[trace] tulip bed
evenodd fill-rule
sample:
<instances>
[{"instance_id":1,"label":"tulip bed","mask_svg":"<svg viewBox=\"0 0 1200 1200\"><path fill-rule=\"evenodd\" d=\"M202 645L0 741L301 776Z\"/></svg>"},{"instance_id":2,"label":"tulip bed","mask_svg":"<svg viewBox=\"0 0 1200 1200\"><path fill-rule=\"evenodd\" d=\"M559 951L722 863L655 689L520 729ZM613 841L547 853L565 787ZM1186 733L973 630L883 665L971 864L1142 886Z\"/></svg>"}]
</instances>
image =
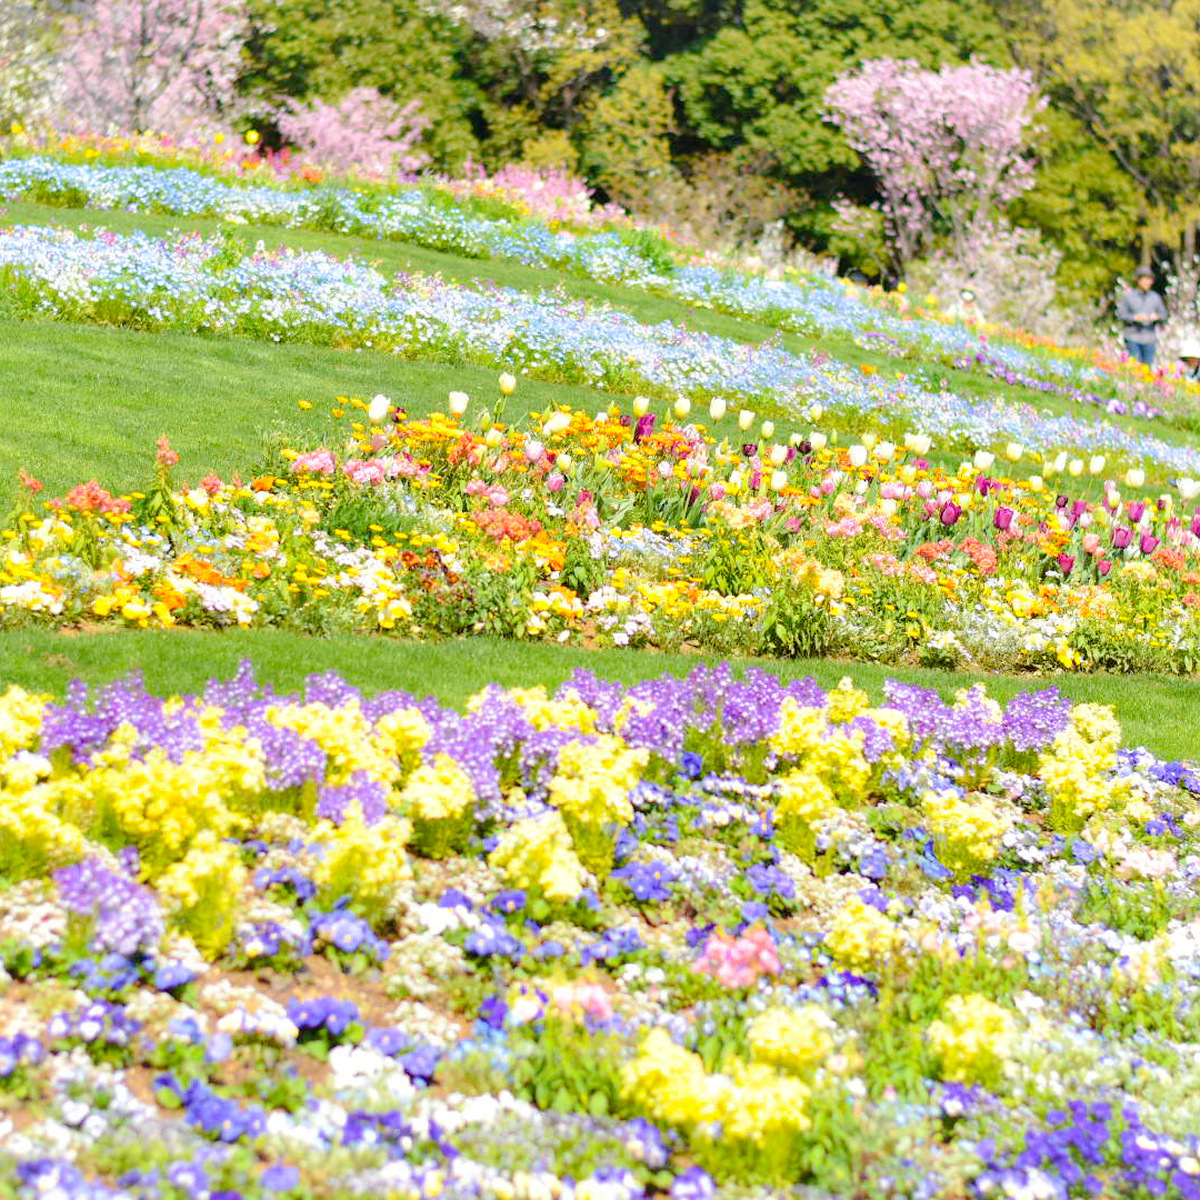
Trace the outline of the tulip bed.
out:
<instances>
[{"instance_id":1,"label":"tulip bed","mask_svg":"<svg viewBox=\"0 0 1200 1200\"><path fill-rule=\"evenodd\" d=\"M948 705L918 688L891 684L877 708L847 681L833 690L709 668L624 689L581 672L559 691L486 689L460 713L395 692L367 700L332 674L311 678L303 698L260 688L248 667L192 697L152 698L133 679L91 694L80 684L58 703L12 688L0 700L0 867L11 883L0 895L5 1031L0 1041L0 1188L19 1196L480 1196L624 1200L656 1192L689 1199L788 1186L807 1196L1200 1196L1197 1018L1200 1012L1199 777L1191 768L1122 749L1112 712L1042 690L996 705L980 685Z\"/></svg>"},{"instance_id":2,"label":"tulip bed","mask_svg":"<svg viewBox=\"0 0 1200 1200\"><path fill-rule=\"evenodd\" d=\"M928 461L929 439L911 434L905 447L872 439L839 449L818 431L773 442L774 425L741 412L749 442L732 446L683 416L659 421L643 399L628 413L551 410L505 426L502 405L472 416L466 394L454 393L451 414L412 419L380 395L370 402L339 400L331 410L330 440L319 446L278 445L252 480L232 483L210 474L189 487L174 483L178 455L161 441L153 487L118 497L91 483L46 502L28 476L25 503L0 535L0 618L6 624L283 627L310 632L394 632L419 639L485 633L590 646L637 646L787 657L834 653L873 660L980 669L1153 670L1191 674L1200 662L1200 483L1179 480L1179 503L1066 469L1063 493L982 451L952 474Z\"/></svg>"}]
</instances>

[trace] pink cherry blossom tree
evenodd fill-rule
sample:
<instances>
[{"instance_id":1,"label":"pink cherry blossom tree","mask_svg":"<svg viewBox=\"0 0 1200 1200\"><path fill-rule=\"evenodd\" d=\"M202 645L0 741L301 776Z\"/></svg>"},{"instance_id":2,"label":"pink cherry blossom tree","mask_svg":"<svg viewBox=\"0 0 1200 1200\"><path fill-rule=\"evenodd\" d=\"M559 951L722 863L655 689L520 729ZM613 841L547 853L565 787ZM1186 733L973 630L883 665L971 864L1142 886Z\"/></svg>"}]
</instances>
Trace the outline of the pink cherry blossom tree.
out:
<instances>
[{"instance_id":1,"label":"pink cherry blossom tree","mask_svg":"<svg viewBox=\"0 0 1200 1200\"><path fill-rule=\"evenodd\" d=\"M354 174L378 178L390 178L394 173L413 174L429 161L429 156L417 145L431 121L420 112L420 101L415 100L403 105L368 86L353 89L336 103L318 101L306 106L293 101L277 116L276 123L282 136L300 150L304 158L336 174Z\"/></svg>"},{"instance_id":2,"label":"pink cherry blossom tree","mask_svg":"<svg viewBox=\"0 0 1200 1200\"><path fill-rule=\"evenodd\" d=\"M247 26L241 0L92 0L68 20L60 53L56 119L60 125L93 132L123 134L151 131L182 138L219 123L231 110Z\"/></svg>"},{"instance_id":3,"label":"pink cherry blossom tree","mask_svg":"<svg viewBox=\"0 0 1200 1200\"><path fill-rule=\"evenodd\" d=\"M902 268L925 248L936 230L948 233L954 253L965 256L979 231L998 216L1006 204L1031 186L1033 169L1026 147L1030 128L1042 104L1031 73L1020 69L1003 70L976 62L928 71L914 61L883 58L866 62L857 70L842 75L827 90L828 119L840 127L878 181L882 208L895 257Z\"/></svg>"}]
</instances>

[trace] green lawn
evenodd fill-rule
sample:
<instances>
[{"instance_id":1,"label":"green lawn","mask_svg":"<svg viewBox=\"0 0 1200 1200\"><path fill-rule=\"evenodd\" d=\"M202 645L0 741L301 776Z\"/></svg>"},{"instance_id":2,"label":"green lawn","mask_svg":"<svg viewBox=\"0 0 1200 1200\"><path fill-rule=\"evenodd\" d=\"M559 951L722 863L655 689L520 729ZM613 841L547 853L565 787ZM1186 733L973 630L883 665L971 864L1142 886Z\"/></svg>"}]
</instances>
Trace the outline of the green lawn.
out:
<instances>
[{"instance_id":1,"label":"green lawn","mask_svg":"<svg viewBox=\"0 0 1200 1200\"><path fill-rule=\"evenodd\" d=\"M155 438L165 431L181 455L180 477L195 481L212 469L226 477L236 470L245 474L260 456L266 432L278 421L299 433L329 426L329 410L336 395L370 397L381 391L416 413L445 407L447 392L458 389L489 403L495 401L497 372L486 368L403 361L389 355L172 334L153 334L56 322L23 322L0 319L0 386L5 420L0 426L0 499L12 498L16 470L22 466L40 478L55 495L91 477L112 490L129 491L150 481ZM613 398L581 387L524 380L507 408L513 414L566 402L593 411ZM313 402L313 410L300 411L299 400Z\"/></svg>"},{"instance_id":2,"label":"green lawn","mask_svg":"<svg viewBox=\"0 0 1200 1200\"><path fill-rule=\"evenodd\" d=\"M792 353L804 354L819 350L853 366L868 365L885 374L914 371L915 367L859 347L850 336L831 334L815 337L779 332L770 326L691 306L632 287L593 282L559 271L530 267L514 262L469 259L400 242L266 225L233 225L218 218L192 218L163 214L66 208L20 201L0 210L0 222L18 224L47 224L71 227L100 225L121 233L139 229L158 236L174 228L203 232L231 232L270 247L285 246L306 250L322 250L341 257L353 255L376 264L383 273L410 272L436 273L469 286L485 280L524 291L559 289L566 295L609 304L645 323L671 322L754 345L773 337ZM1198 445L1200 435L1175 427L1165 420L1114 419L1060 397L1005 385L976 374L930 364L927 372L932 378L967 399L998 398L1029 404L1054 415L1073 415L1135 431L1151 432L1169 441Z\"/></svg>"},{"instance_id":3,"label":"green lawn","mask_svg":"<svg viewBox=\"0 0 1200 1200\"><path fill-rule=\"evenodd\" d=\"M148 687L158 695L194 691L211 677L228 677L244 657L252 658L259 679L281 690L300 690L307 675L332 669L369 694L395 688L456 706L490 682L520 687L541 683L552 689L580 667L604 677L631 682L667 674L684 675L707 658L640 651L597 651L479 637L432 644L373 637L316 639L279 631L207 633L188 631L136 631L66 635L44 630L0 632L0 681L60 694L76 676L97 684L121 677L137 666L144 672ZM1115 704L1127 745L1144 744L1163 758L1197 757L1197 684L1173 678L1063 675L1050 680L1027 676L988 676L988 693L1002 701L1020 691L1055 685L1076 702ZM821 660L740 660L736 667L759 666L787 679L811 675L827 688L847 674L878 699L881 681L891 677L933 688L949 699L956 689L979 682L979 678L960 673Z\"/></svg>"}]
</instances>

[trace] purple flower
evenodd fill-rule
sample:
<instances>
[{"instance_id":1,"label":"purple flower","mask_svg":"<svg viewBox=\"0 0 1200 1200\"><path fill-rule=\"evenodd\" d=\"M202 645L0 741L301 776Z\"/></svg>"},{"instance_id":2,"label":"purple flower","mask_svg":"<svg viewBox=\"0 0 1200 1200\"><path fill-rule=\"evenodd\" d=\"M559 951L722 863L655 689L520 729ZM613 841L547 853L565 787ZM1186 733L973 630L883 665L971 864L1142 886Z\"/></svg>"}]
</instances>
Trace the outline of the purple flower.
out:
<instances>
[{"instance_id":1,"label":"purple flower","mask_svg":"<svg viewBox=\"0 0 1200 1200\"><path fill-rule=\"evenodd\" d=\"M299 1182L300 1174L298 1168L284 1164L277 1164L265 1169L260 1176L260 1184L265 1190L279 1192L289 1191L295 1188Z\"/></svg>"}]
</instances>

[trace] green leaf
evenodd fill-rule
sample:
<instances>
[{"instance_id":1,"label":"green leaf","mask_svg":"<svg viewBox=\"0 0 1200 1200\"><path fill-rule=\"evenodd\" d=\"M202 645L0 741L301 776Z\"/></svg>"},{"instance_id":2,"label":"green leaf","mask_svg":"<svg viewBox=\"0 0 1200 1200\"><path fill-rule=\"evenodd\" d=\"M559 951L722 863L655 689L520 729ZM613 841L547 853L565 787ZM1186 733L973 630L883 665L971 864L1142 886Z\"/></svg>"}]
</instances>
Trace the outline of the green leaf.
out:
<instances>
[{"instance_id":1,"label":"green leaf","mask_svg":"<svg viewBox=\"0 0 1200 1200\"><path fill-rule=\"evenodd\" d=\"M589 1100L588 1109L590 1115L597 1118L609 1115L609 1103L607 1095L601 1091L596 1091L591 1096Z\"/></svg>"}]
</instances>

